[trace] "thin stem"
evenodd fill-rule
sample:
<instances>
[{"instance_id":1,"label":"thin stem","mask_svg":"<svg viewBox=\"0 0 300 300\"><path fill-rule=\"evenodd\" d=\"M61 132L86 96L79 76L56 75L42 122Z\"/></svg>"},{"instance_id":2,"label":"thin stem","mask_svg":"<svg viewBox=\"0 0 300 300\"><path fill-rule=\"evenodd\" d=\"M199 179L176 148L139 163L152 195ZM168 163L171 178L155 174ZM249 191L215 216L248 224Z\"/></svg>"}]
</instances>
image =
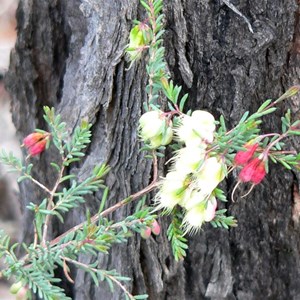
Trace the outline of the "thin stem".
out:
<instances>
[{"instance_id":1,"label":"thin stem","mask_svg":"<svg viewBox=\"0 0 300 300\"><path fill-rule=\"evenodd\" d=\"M246 16L239 11L232 3L229 3L231 2L227 0L223 0L221 1L231 9L245 21L247 25L250 32L253 33L254 33L252 26L250 22L246 17Z\"/></svg>"},{"instance_id":2,"label":"thin stem","mask_svg":"<svg viewBox=\"0 0 300 300\"><path fill-rule=\"evenodd\" d=\"M51 191L45 186L37 180L35 179L29 174L25 172L24 174L23 172L24 176L25 176L35 184L45 191L49 194L51 194ZM23 169L19 167L16 165L13 166L13 167L22 174Z\"/></svg>"},{"instance_id":3,"label":"thin stem","mask_svg":"<svg viewBox=\"0 0 300 300\"><path fill-rule=\"evenodd\" d=\"M51 191L50 192L50 196L48 199L47 210L51 210L53 203L54 195L59 185L65 169L65 165L64 164L67 160L66 156L65 158L64 156L63 159L61 166L60 172L56 181ZM52 216L53 215L47 214L45 220L44 226L43 228L42 243L40 244L44 245L46 245L45 244L47 237L48 228L50 220Z\"/></svg>"},{"instance_id":4,"label":"thin stem","mask_svg":"<svg viewBox=\"0 0 300 300\"><path fill-rule=\"evenodd\" d=\"M105 274L105 276L109 278L117 284L129 298L130 299L134 300L135 299L133 295L130 293L128 291L124 285L118 280L113 276L111 275Z\"/></svg>"},{"instance_id":5,"label":"thin stem","mask_svg":"<svg viewBox=\"0 0 300 300\"><path fill-rule=\"evenodd\" d=\"M297 151L295 150L290 150L284 151L286 150L280 151L276 150L276 151L269 150L271 151L268 152L274 156L276 155L289 154L297 155Z\"/></svg>"},{"instance_id":6,"label":"thin stem","mask_svg":"<svg viewBox=\"0 0 300 300\"><path fill-rule=\"evenodd\" d=\"M259 139L260 140L267 137L274 136L280 136L280 134L278 133L271 133L267 134L260 135L256 138L255 139L255 140Z\"/></svg>"},{"instance_id":7,"label":"thin stem","mask_svg":"<svg viewBox=\"0 0 300 300\"><path fill-rule=\"evenodd\" d=\"M280 135L277 139L270 143L266 149L264 150L263 155L263 160L267 159L267 158L272 147L282 140L283 139L287 137L289 133L289 131L286 131L284 134Z\"/></svg>"},{"instance_id":8,"label":"thin stem","mask_svg":"<svg viewBox=\"0 0 300 300\"><path fill-rule=\"evenodd\" d=\"M45 186L35 179L30 175L26 173L24 175L34 183L49 194L51 195L51 191Z\"/></svg>"},{"instance_id":9,"label":"thin stem","mask_svg":"<svg viewBox=\"0 0 300 300\"><path fill-rule=\"evenodd\" d=\"M34 222L34 239L33 248L35 249L37 245L38 241L38 235L36 225Z\"/></svg>"}]
</instances>

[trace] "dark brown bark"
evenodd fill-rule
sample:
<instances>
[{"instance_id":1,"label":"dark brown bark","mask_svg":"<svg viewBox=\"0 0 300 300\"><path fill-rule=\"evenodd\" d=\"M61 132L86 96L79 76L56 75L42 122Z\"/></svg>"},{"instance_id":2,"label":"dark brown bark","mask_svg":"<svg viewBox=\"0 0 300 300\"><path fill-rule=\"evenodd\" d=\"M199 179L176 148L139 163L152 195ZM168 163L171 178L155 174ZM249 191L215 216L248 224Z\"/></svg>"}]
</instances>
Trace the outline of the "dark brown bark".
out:
<instances>
[{"instance_id":1,"label":"dark brown bark","mask_svg":"<svg viewBox=\"0 0 300 300\"><path fill-rule=\"evenodd\" d=\"M111 188L110 203L114 203L147 185L151 178L151 163L145 160L140 152L136 131L137 123L146 96L144 89L146 82L144 61L135 64L129 72L123 54L133 19L142 17L138 1L108 0L55 0L51 1L21 0L18 12L18 39L6 82L13 97L12 108L14 122L21 138L37 127L43 127L42 105L54 106L70 126L70 133L83 117L93 123L93 139L82 164L69 170L83 178L99 161L108 162L112 169L107 181ZM111 256L99 256L99 264L103 267L116 270L134 279L129 287L135 293L148 293L152 299L300 299L300 244L297 205L299 201L297 174L285 171L279 166L272 166L268 178L246 198L227 203L227 208L238 220L239 226L229 231L207 227L199 234L191 238L188 256L184 262L175 262L170 251L170 247L165 235L169 220L162 220L163 231L161 236L145 241L135 237L129 240L127 244L112 248ZM165 0L166 27L165 42L169 67L176 82L183 85L185 91L190 93L188 105L192 108L205 108L217 115L223 114L229 126L235 125L245 110L254 111L265 99L277 97L288 87L296 83L299 77L299 3L294 0L240 0L231 2L250 20L255 32L250 32L245 22L221 1L213 0ZM121 299L121 291L117 290L112 296L106 286L95 287L87 275L77 272L75 286L69 290L74 299ZM299 97L283 105L280 112L273 117L265 120L264 129L273 131L280 128L280 116L288 107L297 114ZM54 180L52 173L46 166L55 156L54 152L51 156L42 155L35 175L49 184ZM28 181L21 184L21 196L23 203L40 201L42 195ZM84 209L78 209L68 215L65 226L54 225L53 236L85 218ZM31 215L24 213L25 240L32 236ZM101 195L88 199L86 206L95 212ZM235 173L225 181L224 188L230 193L236 178ZM119 218L131 212L133 207L128 205L113 216ZM90 262L90 257L82 257L83 261Z\"/></svg>"}]
</instances>

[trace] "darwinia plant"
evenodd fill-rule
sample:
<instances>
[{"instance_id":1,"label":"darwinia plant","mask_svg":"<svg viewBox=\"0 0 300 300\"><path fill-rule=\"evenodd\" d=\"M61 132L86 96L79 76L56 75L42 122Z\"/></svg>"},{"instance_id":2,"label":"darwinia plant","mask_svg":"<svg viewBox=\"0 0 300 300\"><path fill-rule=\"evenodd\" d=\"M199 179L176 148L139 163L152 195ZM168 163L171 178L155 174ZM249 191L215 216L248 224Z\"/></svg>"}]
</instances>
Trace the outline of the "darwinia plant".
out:
<instances>
[{"instance_id":1,"label":"darwinia plant","mask_svg":"<svg viewBox=\"0 0 300 300\"><path fill-rule=\"evenodd\" d=\"M141 1L147 13L147 19L143 22L137 21L131 32L127 53L132 67L133 62L141 58L144 52L148 51L148 63L146 68L149 78L148 84L146 88L148 98L144 106L145 111L142 115L139 122L139 134L145 145L142 149L157 156L164 156L164 151L168 144L173 151L173 155L168 161L168 170L165 176L158 181L158 191L154 199L155 211L162 210L163 214L168 214L173 217L167 233L176 259L182 259L186 254L187 244L186 233L194 233L200 230L204 224L209 222L213 227L222 227L227 228L238 225L232 216L225 216L226 209L218 209L218 201L227 201L225 194L218 186L234 168L240 170L237 183L232 193L233 200L235 190L240 183L248 183L252 185L249 191L263 180L267 173L270 159L275 163L279 162L289 169L299 166L300 155L293 151L284 150L284 139L291 136L300 134L300 121L291 122L290 110L282 119L282 133L260 134L261 117L273 113L281 101L296 94L299 90L299 86L292 87L288 91L275 101L267 100L258 108L257 112L251 115L247 111L242 117L238 124L231 130L227 130L223 115L218 122L208 111L199 110L184 112L184 105L189 95L181 95L181 86L174 85L167 71L162 37L164 32L163 25L163 16L160 12L162 7L162 1L150 1L146 2Z\"/></svg>"},{"instance_id":2,"label":"darwinia plant","mask_svg":"<svg viewBox=\"0 0 300 300\"><path fill-rule=\"evenodd\" d=\"M227 228L238 225L232 216L225 216L226 209L218 209L218 201L227 201L225 194L218 186L234 168L239 170L238 181L231 196L241 183L250 183L252 188L262 182L268 172L269 161L279 162L289 169L299 166L300 155L293 151L285 150L284 138L300 134L300 121L291 122L290 110L282 119L282 133L260 134L261 117L274 112L281 101L296 94L300 90L298 86L293 87L275 101L269 100L265 101L254 114L245 113L234 128L227 130L223 116L218 122L208 111L199 110L184 112L184 105L189 95L181 95L181 87L174 84L170 78L164 58L162 0L140 1L147 13L146 22L137 21L130 33L129 42L126 51L131 66L148 53L148 63L146 69L150 80L146 88L148 97L144 105L144 112L139 121L139 135L144 144L143 151L148 152L145 157L153 160L153 180L148 186L114 205L103 210L109 193L103 178L110 171L106 165L98 165L85 180L79 181L75 174L70 173L69 165L79 161L85 155L84 150L90 142L91 134L91 125L83 121L70 139L65 125L52 109L44 107L45 119L50 131L37 130L26 137L23 142L29 154L25 163L2 150L0 157L1 161L20 173L19 181L30 180L45 192L45 198L29 204L28 209L34 213L34 235L31 244L11 244L9 237L2 232L0 236L0 255L6 267L1 271L2 276L9 278L13 277L15 281L10 290L19 299L31 299L33 293L44 299L70 299L59 285L59 281L54 272L57 267L61 267L67 280L73 282L69 270L70 264L89 273L97 286L102 281L106 281L112 289L115 284L124 291L125 299L146 299L147 295L132 296L123 282L130 279L119 275L115 270L103 270L98 268L97 256L99 252L106 254L114 244L126 241L134 232L138 232L144 238L160 234L160 227L153 212L171 215L171 221L167 233L176 260L183 259L186 254L188 233L196 233L208 222L214 227ZM83 196L102 190L102 197L97 214L91 217L89 211L85 221L53 239L49 239L49 226L54 217L63 223L65 214L85 201ZM57 177L52 187L47 187L30 173L34 165L29 162L31 158L47 150L51 142L57 150L61 160L50 163ZM107 219L107 215L124 205L140 198L135 213L118 222ZM172 149L172 156L168 163L168 170L165 176L159 179L157 173L157 158L163 156L167 145ZM154 189L158 189L151 207L145 206L145 195ZM95 257L95 263L85 264L79 260L79 255L84 253ZM18 258L16 251L20 246L23 250L24 256Z\"/></svg>"}]
</instances>

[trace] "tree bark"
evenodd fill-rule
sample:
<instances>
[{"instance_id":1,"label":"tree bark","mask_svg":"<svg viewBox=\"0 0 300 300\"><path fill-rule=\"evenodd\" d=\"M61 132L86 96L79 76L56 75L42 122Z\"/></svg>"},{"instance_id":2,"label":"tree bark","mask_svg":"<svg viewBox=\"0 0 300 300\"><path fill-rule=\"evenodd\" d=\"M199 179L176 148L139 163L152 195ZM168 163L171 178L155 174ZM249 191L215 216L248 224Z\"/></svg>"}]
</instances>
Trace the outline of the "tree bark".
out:
<instances>
[{"instance_id":1,"label":"tree bark","mask_svg":"<svg viewBox=\"0 0 300 300\"><path fill-rule=\"evenodd\" d=\"M13 120L21 139L35 128L44 128L42 105L54 106L68 125L71 133L84 117L93 124L93 137L84 162L67 170L83 178L99 162L106 162L112 167L106 183L110 186L110 205L145 187L151 180L151 164L139 150L140 146L137 135L137 123L146 97L145 88L147 78L143 59L127 71L128 64L123 55L133 20L144 16L138 0L53 0L49 1L21 0L17 13L18 25L18 39L5 82L12 96ZM99 265L104 268L113 269L133 279L128 286L133 293L148 293L151 299L242 299L300 299L300 245L298 173L284 171L282 167L272 165L267 178L246 198L240 198L250 186L241 187L235 202L229 200L225 207L238 219L238 227L230 230L216 229L206 226L202 232L190 238L188 255L184 262L175 262L166 235L169 219L161 219L163 230L160 236L145 241L136 236L130 239L127 244L114 247L109 256L99 255ZM299 0L249 0L231 1L246 17L252 25L254 33L250 32L246 22L221 0L165 0L166 33L164 37L169 69L176 83L184 86L184 92L190 93L188 107L210 110L216 117L223 113L229 128L235 124L246 110L253 112L266 98L275 98L299 80L300 31L299 26ZM80 271L74 273L75 285L67 289L72 298L77 300L100 299L122 299L121 290L116 289L113 295L103 283L97 288L87 275ZM95 213L102 195L97 194L87 199L85 208L75 210L69 214L64 225L53 224L53 236L84 220L86 207ZM285 102L273 118L264 118L263 130L280 131L280 117L288 107L297 116L299 96ZM50 185L54 180L52 170L46 166L55 158L56 153L51 151L34 160L39 164L33 175ZM23 207L30 202L40 202L42 193L27 181L20 185ZM24 240L30 240L32 236L32 215L24 210ZM229 196L236 181L236 174L231 174L223 185ZM119 210L112 218L121 218L134 210L134 203ZM82 261L91 262L91 257L81 257ZM291 146L297 149L297 142L291 142Z\"/></svg>"}]
</instances>

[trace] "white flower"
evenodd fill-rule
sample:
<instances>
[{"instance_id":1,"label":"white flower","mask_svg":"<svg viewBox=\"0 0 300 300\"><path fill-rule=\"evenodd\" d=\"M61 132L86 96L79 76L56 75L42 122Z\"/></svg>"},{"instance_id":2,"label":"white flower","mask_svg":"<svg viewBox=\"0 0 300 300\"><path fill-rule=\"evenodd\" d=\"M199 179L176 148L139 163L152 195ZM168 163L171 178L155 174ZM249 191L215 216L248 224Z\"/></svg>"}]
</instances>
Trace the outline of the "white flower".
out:
<instances>
[{"instance_id":1,"label":"white flower","mask_svg":"<svg viewBox=\"0 0 300 300\"><path fill-rule=\"evenodd\" d=\"M184 147L178 151L176 156L174 159L175 162L174 165L176 171L181 172L185 174L193 173L197 171L201 166L205 157L205 149L204 149L200 147Z\"/></svg>"},{"instance_id":2,"label":"white flower","mask_svg":"<svg viewBox=\"0 0 300 300\"><path fill-rule=\"evenodd\" d=\"M215 157L211 157L207 159L206 159L202 167L199 172L195 174L195 180L193 183L196 188L200 190L203 194L210 195L211 193L224 178L225 176L224 167L222 163Z\"/></svg>"},{"instance_id":3,"label":"white flower","mask_svg":"<svg viewBox=\"0 0 300 300\"><path fill-rule=\"evenodd\" d=\"M205 111L199 110L195 110L191 116L185 115L182 119L182 123L177 130L177 134L178 138L186 144L186 146L196 146L205 144L212 143L214 138L215 124L215 120L212 114Z\"/></svg>"},{"instance_id":4,"label":"white flower","mask_svg":"<svg viewBox=\"0 0 300 300\"><path fill-rule=\"evenodd\" d=\"M201 191L195 190L194 190L190 188L186 191L185 196L183 200L180 204L183 207L188 210L189 210L198 205L206 201L207 195L203 194Z\"/></svg>"},{"instance_id":5,"label":"white flower","mask_svg":"<svg viewBox=\"0 0 300 300\"><path fill-rule=\"evenodd\" d=\"M213 115L206 111L198 110L197 110L192 113L192 118L194 122L195 126L195 129L200 136L209 143L213 142L213 134L216 128L215 124L215 120Z\"/></svg>"},{"instance_id":6,"label":"white flower","mask_svg":"<svg viewBox=\"0 0 300 300\"><path fill-rule=\"evenodd\" d=\"M186 214L183 220L183 225L185 228L185 233L189 232L193 233L198 231L200 230L202 225L205 221L205 203L202 203L196 206L195 206L186 212Z\"/></svg>"},{"instance_id":7,"label":"white flower","mask_svg":"<svg viewBox=\"0 0 300 300\"><path fill-rule=\"evenodd\" d=\"M165 119L160 116L162 116L162 112L158 110L154 110L145 113L141 116L139 122L140 134L143 140L145 141L155 137L161 134L163 129L165 125Z\"/></svg>"},{"instance_id":8,"label":"white flower","mask_svg":"<svg viewBox=\"0 0 300 300\"><path fill-rule=\"evenodd\" d=\"M166 177L161 184L160 190L157 195L155 200L158 206L157 210L158 209L165 209L169 211L171 210L184 198L185 192L189 184L189 178L184 174L177 172L173 171L168 173Z\"/></svg>"},{"instance_id":9,"label":"white flower","mask_svg":"<svg viewBox=\"0 0 300 300\"><path fill-rule=\"evenodd\" d=\"M202 201L197 205L187 210L186 214L183 220L183 225L185 228L185 233L190 232L192 233L200 230L204 222L210 222L215 217L215 213L217 206L217 202L215 198L216 197L212 197L206 201Z\"/></svg>"},{"instance_id":10,"label":"white flower","mask_svg":"<svg viewBox=\"0 0 300 300\"><path fill-rule=\"evenodd\" d=\"M162 145L167 145L172 141L173 135L172 123L171 120L169 126L167 125L166 120L164 116L162 111L149 111L142 115L139 121L139 129L141 138L146 142L149 142L149 144L153 149L157 148Z\"/></svg>"}]
</instances>

